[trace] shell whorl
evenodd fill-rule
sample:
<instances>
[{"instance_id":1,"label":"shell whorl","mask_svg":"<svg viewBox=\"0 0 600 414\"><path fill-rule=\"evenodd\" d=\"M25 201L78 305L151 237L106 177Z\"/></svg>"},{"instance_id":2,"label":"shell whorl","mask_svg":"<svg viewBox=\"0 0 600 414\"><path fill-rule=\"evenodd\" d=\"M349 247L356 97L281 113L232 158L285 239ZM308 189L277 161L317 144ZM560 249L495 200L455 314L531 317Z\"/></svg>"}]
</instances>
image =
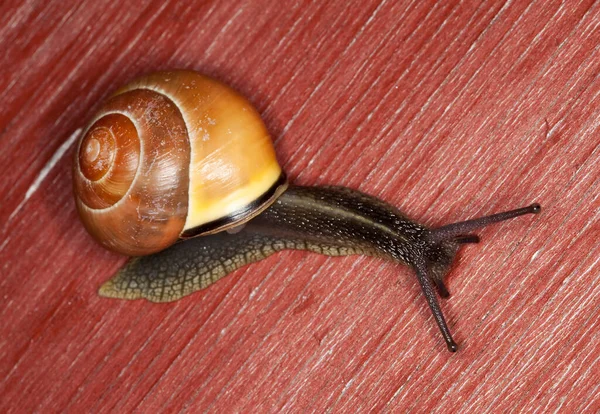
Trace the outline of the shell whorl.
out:
<instances>
[{"instance_id":1,"label":"shell whorl","mask_svg":"<svg viewBox=\"0 0 600 414\"><path fill-rule=\"evenodd\" d=\"M180 112L173 102L161 94L147 89L136 89L110 98L84 135L77 153L75 173L75 190L78 208L88 231L107 248L130 255L147 254L162 250L175 242L183 230L187 215L189 178L188 169L190 161L188 134Z\"/></svg>"},{"instance_id":2,"label":"shell whorl","mask_svg":"<svg viewBox=\"0 0 600 414\"><path fill-rule=\"evenodd\" d=\"M125 195L131 186L139 166L140 150L140 141L135 125L127 116L117 113L109 113L97 120L89 129L85 135L80 146L78 157L79 168L82 179L77 182L80 196L85 205L94 209L106 208L115 204Z\"/></svg>"}]
</instances>

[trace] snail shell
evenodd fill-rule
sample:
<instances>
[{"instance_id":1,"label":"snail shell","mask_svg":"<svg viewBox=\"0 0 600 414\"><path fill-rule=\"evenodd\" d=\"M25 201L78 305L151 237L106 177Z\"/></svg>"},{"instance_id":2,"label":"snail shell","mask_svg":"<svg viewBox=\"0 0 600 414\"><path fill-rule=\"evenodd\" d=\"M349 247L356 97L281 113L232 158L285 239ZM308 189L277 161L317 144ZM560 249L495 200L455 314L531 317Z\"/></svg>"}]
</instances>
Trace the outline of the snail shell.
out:
<instances>
[{"instance_id":1,"label":"snail shell","mask_svg":"<svg viewBox=\"0 0 600 414\"><path fill-rule=\"evenodd\" d=\"M77 210L88 232L104 247L128 255L146 255L162 250L182 238L215 233L244 223L267 208L288 186L277 160L271 139L258 113L246 99L228 86L196 72L180 70L156 73L137 79L120 89L108 99L92 119L77 145L74 166L74 187Z\"/></svg>"}]
</instances>

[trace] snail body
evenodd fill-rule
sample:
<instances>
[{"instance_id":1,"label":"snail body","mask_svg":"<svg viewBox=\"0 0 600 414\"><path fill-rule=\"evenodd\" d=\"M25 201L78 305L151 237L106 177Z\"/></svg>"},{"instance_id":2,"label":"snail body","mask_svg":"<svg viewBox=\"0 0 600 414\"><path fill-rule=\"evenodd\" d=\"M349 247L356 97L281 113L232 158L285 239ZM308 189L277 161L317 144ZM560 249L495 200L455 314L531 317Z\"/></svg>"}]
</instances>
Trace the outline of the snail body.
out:
<instances>
[{"instance_id":1,"label":"snail body","mask_svg":"<svg viewBox=\"0 0 600 414\"><path fill-rule=\"evenodd\" d=\"M471 231L492 223L541 210L537 204L503 213L432 229L412 221L394 207L374 197L343 187L304 187L289 185L276 160L271 141L258 114L243 97L219 82L191 71L172 71L152 74L131 83L117 92L91 121L79 144L74 165L74 185L78 210L88 231L105 247L129 255L137 255L99 289L102 296L125 299L146 299L157 302L173 301L206 287L235 270L284 249L304 250L332 256L364 254L407 265L413 269L449 350L457 350L440 308L434 286L442 297L449 296L444 279L461 244L480 241ZM144 120L123 121L132 114L140 114ZM126 150L114 150L121 142ZM95 188L108 183L109 190ZM124 170L124 178L117 177Z\"/></svg>"}]
</instances>

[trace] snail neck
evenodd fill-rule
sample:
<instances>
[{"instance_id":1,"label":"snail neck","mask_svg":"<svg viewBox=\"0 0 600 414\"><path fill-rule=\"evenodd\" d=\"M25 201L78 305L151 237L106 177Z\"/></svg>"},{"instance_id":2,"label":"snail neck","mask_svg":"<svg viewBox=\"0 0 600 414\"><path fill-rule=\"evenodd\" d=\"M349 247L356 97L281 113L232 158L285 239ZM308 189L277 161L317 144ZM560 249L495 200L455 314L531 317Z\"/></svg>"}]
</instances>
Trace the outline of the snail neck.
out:
<instances>
[{"instance_id":1,"label":"snail neck","mask_svg":"<svg viewBox=\"0 0 600 414\"><path fill-rule=\"evenodd\" d=\"M427 231L425 227L411 221L395 208L374 197L343 187L313 187L291 186L265 212L248 223L249 230L256 231L273 236L296 241L298 249L316 251L323 254L334 255L362 254L385 257L409 265L411 249L417 244L422 244Z\"/></svg>"}]
</instances>

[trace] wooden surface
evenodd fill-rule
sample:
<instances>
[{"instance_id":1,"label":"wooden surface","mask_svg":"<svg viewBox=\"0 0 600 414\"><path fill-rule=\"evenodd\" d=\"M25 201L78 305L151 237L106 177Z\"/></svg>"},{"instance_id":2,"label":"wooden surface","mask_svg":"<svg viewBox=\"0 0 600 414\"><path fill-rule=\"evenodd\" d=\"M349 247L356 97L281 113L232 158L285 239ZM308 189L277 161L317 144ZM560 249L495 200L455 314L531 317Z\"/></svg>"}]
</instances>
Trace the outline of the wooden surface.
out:
<instances>
[{"instance_id":1,"label":"wooden surface","mask_svg":"<svg viewBox=\"0 0 600 414\"><path fill-rule=\"evenodd\" d=\"M591 1L348 1L280 2L275 0L201 3L150 0L134 2L10 1L0 4L0 174L0 268L0 412L321 412L386 411L395 412L598 412L600 408L600 244L600 3ZM297 184L343 184L383 198L426 224L437 225L539 201L544 212L481 231L482 244L464 247L448 281L453 296L442 304L461 351L448 353L410 270L365 257L330 258L299 252L284 252L242 269L204 291L170 305L100 299L95 292L126 260L95 245L77 220L71 195L70 166L74 136L105 95L136 75L173 66L201 70L235 86L258 107L272 133L282 165Z\"/></svg>"}]
</instances>

